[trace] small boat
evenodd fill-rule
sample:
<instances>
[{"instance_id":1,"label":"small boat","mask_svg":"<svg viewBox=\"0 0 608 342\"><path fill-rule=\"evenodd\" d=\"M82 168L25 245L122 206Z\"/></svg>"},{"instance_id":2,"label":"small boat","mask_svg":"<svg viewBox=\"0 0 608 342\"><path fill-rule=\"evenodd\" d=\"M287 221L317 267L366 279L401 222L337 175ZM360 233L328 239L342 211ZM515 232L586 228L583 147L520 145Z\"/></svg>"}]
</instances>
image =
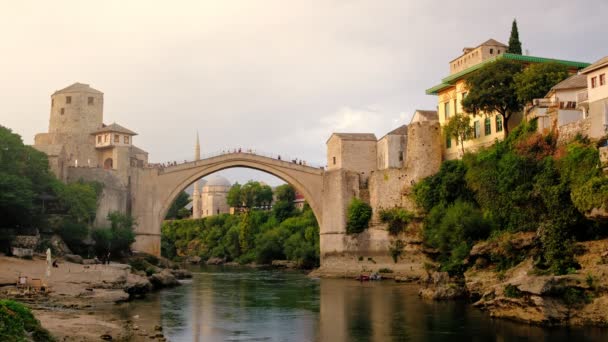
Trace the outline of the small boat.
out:
<instances>
[{"instance_id":1,"label":"small boat","mask_svg":"<svg viewBox=\"0 0 608 342\"><path fill-rule=\"evenodd\" d=\"M368 281L370 280L370 276L364 275L360 275L356 277L355 276L355 280L362 281Z\"/></svg>"}]
</instances>

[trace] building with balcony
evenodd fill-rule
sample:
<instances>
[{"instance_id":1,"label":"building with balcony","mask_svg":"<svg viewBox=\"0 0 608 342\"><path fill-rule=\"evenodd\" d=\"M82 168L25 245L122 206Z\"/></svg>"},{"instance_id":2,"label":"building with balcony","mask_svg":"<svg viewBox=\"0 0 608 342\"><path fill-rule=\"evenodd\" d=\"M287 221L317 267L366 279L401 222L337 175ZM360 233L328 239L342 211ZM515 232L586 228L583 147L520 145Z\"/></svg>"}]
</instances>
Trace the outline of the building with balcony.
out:
<instances>
[{"instance_id":1,"label":"building with balcony","mask_svg":"<svg viewBox=\"0 0 608 342\"><path fill-rule=\"evenodd\" d=\"M520 62L526 66L537 63L556 62L568 66L572 74L590 65L587 63L505 53L506 45L491 39L472 49L464 48L463 54L450 62L450 74L441 80L441 83L426 90L427 95L438 95L438 116L440 125L444 126L453 115L463 113L461 102L468 92L465 80L467 76L486 65L501 59L507 59ZM501 115L494 113L483 113L483 115L472 116L472 124L474 128L474 138L465 142L464 146L466 151L473 151L481 147L488 146L504 138L504 129ZM455 159L460 157L460 153L456 143L451 139L446 139L443 148L443 159ZM512 115L509 121L509 129L513 128L520 123L523 117L521 113Z\"/></svg>"},{"instance_id":2,"label":"building with balcony","mask_svg":"<svg viewBox=\"0 0 608 342\"><path fill-rule=\"evenodd\" d=\"M526 118L528 121L536 119L537 123L538 131L542 133L557 129L562 126L584 119L585 112L578 107L578 102L580 91L586 89L587 84L586 77L580 73L572 76L553 86L546 96L540 99L535 99L531 105L526 108Z\"/></svg>"},{"instance_id":3,"label":"building with balcony","mask_svg":"<svg viewBox=\"0 0 608 342\"><path fill-rule=\"evenodd\" d=\"M586 89L580 91L577 95L578 107L584 111L586 120L589 121L588 128L585 133L592 139L598 139L604 137L608 132L608 55L582 70L580 73L586 77Z\"/></svg>"}]
</instances>

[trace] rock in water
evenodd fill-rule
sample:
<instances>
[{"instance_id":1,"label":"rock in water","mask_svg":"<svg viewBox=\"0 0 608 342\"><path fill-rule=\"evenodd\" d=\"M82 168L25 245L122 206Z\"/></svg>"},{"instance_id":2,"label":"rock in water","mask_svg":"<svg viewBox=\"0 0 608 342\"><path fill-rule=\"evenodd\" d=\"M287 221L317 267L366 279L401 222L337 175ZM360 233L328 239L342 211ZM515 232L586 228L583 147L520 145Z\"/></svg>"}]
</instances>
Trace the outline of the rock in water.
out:
<instances>
[{"instance_id":1,"label":"rock in water","mask_svg":"<svg viewBox=\"0 0 608 342\"><path fill-rule=\"evenodd\" d=\"M165 269L160 272L152 275L147 279L153 284L154 288L160 288L171 287L175 286L180 285L179 281L174 277L170 270Z\"/></svg>"}]
</instances>

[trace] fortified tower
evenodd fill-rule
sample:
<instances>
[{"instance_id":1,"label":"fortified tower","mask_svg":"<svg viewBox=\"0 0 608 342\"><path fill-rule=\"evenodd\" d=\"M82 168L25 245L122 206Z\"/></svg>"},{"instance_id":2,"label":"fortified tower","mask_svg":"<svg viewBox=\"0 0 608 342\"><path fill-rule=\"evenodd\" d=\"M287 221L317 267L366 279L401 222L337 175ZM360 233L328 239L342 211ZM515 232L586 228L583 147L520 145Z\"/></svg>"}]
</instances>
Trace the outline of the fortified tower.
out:
<instances>
[{"instance_id":1,"label":"fortified tower","mask_svg":"<svg viewBox=\"0 0 608 342\"><path fill-rule=\"evenodd\" d=\"M75 83L65 88L57 91L51 95L51 108L48 133L37 134L35 138L35 145L42 146L62 145L65 149L66 157L68 165L75 166L89 165L97 162L94 138L91 133L101 128L103 124L103 93L91 87L87 84Z\"/></svg>"}]
</instances>

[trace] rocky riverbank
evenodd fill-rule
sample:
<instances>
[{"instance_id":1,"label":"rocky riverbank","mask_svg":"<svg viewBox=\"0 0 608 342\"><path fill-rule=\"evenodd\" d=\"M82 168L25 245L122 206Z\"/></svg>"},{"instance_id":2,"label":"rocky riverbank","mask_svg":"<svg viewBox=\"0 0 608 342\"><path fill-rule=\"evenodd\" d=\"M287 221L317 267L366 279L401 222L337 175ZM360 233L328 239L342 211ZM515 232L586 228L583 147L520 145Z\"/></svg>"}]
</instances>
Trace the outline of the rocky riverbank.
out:
<instances>
[{"instance_id":1,"label":"rocky riverbank","mask_svg":"<svg viewBox=\"0 0 608 342\"><path fill-rule=\"evenodd\" d=\"M135 270L128 264L111 263L107 265L95 264L83 264L66 261L60 261L57 268L52 268L50 277L45 277L46 261L36 256L31 260L0 256L0 298L15 299L28 305L45 328L61 341L87 341L104 339L145 341L152 338L157 341L162 340L162 329L158 320L145 318L145 313L135 314L129 317L117 313L116 304L126 302L131 299L140 297L151 291L165 287L179 285L177 278L190 277L189 272L175 267L167 268L160 266L149 270L151 274ZM49 292L31 291L17 288L14 284L20 276L26 276L30 280L35 278L40 279L49 287Z\"/></svg>"},{"instance_id":2,"label":"rocky riverbank","mask_svg":"<svg viewBox=\"0 0 608 342\"><path fill-rule=\"evenodd\" d=\"M492 241L479 243L472 249L468 262L472 265L462 278L450 278L447 273L437 272L430 274L420 291L422 297L438 300L458 298L469 298L475 306L488 312L493 317L546 326L608 326L608 239L578 243L576 260L581 267L570 274L557 276L535 269L533 257L529 256L538 243L535 233L519 233L512 236L506 241ZM500 263L506 260L516 260L515 266L508 268L500 267Z\"/></svg>"}]
</instances>

